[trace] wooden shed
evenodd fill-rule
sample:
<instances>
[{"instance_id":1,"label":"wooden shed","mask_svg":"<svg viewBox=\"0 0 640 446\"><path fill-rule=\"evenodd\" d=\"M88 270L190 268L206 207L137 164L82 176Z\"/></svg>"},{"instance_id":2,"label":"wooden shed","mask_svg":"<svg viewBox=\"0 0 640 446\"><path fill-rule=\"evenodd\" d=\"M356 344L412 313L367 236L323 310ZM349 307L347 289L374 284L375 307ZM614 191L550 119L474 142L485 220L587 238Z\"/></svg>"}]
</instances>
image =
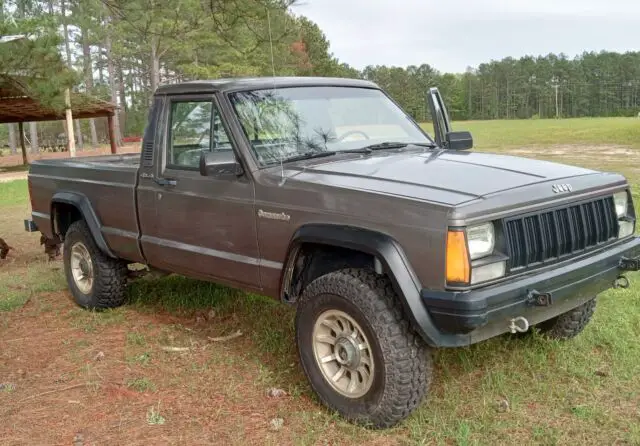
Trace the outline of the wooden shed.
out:
<instances>
[{"instance_id":1,"label":"wooden shed","mask_svg":"<svg viewBox=\"0 0 640 446\"><path fill-rule=\"evenodd\" d=\"M59 110L44 106L32 95L18 76L5 76L0 76L0 123L19 123L20 143L23 156L23 163L27 163L23 126L23 122L66 120L68 135L70 156L75 156L75 149L72 120L106 117L108 121L108 129L111 153L115 154L117 150L114 128L113 117L117 107L113 104L86 94L67 90L62 92L65 96L65 109Z\"/></svg>"}]
</instances>

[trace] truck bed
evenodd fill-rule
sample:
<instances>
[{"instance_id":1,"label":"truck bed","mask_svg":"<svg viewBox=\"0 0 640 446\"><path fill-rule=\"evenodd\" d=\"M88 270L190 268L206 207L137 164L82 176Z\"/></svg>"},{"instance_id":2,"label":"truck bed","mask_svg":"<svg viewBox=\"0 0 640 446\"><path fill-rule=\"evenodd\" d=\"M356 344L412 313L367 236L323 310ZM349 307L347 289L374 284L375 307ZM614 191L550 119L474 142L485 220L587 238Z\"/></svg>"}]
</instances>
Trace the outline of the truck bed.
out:
<instances>
[{"instance_id":1,"label":"truck bed","mask_svg":"<svg viewBox=\"0 0 640 446\"><path fill-rule=\"evenodd\" d=\"M65 199L84 200L90 203L105 240L116 256L135 261L142 260L137 240L139 231L137 220L135 199L137 175L139 163L139 154L116 155L34 161L31 166L28 177L32 203L32 217L39 230L49 237L53 236L52 219L52 201L55 195Z\"/></svg>"}]
</instances>

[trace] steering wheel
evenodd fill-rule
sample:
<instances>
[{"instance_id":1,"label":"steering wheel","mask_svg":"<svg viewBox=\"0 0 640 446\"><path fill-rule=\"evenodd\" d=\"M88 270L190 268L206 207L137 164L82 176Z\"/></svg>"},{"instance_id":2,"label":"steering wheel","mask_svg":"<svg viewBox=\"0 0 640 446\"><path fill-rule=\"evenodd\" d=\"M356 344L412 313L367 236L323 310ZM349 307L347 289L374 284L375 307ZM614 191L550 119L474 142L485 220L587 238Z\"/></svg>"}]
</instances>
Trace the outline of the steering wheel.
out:
<instances>
[{"instance_id":1,"label":"steering wheel","mask_svg":"<svg viewBox=\"0 0 640 446\"><path fill-rule=\"evenodd\" d=\"M370 138L366 133L360 130L350 130L352 131L348 131L336 139L341 142L347 137L351 135L358 134L362 135L367 140L371 139Z\"/></svg>"}]
</instances>

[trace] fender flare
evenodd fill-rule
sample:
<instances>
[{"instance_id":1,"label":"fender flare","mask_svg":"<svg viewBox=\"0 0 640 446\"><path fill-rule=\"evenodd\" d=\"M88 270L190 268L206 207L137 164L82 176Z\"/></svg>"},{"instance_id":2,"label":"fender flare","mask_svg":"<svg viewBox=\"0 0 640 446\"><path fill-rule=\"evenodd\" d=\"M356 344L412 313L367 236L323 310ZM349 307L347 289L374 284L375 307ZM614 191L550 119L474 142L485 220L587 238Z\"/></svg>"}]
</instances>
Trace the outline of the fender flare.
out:
<instances>
[{"instance_id":1,"label":"fender flare","mask_svg":"<svg viewBox=\"0 0 640 446\"><path fill-rule=\"evenodd\" d=\"M52 233L55 234L56 217L54 211L56 203L63 203L71 205L78 209L78 210L87 224L96 244L101 251L110 257L118 258L111 250L107 244L101 231L102 226L88 198L83 193L62 191L54 194L51 201L51 217Z\"/></svg>"},{"instance_id":2,"label":"fender flare","mask_svg":"<svg viewBox=\"0 0 640 446\"><path fill-rule=\"evenodd\" d=\"M367 253L376 257L382 264L384 269L388 274L394 288L413 326L427 344L434 346L439 344L438 340L443 336L435 325L422 301L420 293L422 286L402 248L397 241L388 235L371 230L347 226L328 224L309 224L298 228L292 237L289 247L281 284L281 297L288 286L301 245L305 243L313 243L346 248Z\"/></svg>"}]
</instances>

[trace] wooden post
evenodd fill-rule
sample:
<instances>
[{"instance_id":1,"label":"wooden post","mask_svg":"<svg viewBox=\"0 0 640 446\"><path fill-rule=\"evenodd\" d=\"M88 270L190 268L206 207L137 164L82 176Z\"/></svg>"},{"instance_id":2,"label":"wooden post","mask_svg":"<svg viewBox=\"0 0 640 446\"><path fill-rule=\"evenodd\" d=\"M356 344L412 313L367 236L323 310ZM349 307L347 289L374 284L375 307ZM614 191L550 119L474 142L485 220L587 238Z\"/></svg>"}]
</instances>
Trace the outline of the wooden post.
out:
<instances>
[{"instance_id":1,"label":"wooden post","mask_svg":"<svg viewBox=\"0 0 640 446\"><path fill-rule=\"evenodd\" d=\"M22 155L23 161L23 165L27 166L28 162L26 148L25 141L23 125L23 122L19 122L19 137Z\"/></svg>"},{"instance_id":2,"label":"wooden post","mask_svg":"<svg viewBox=\"0 0 640 446\"><path fill-rule=\"evenodd\" d=\"M107 116L108 124L108 128L109 138L110 142L111 154L116 154L117 152L117 145L115 139L115 132L113 115L109 115Z\"/></svg>"},{"instance_id":3,"label":"wooden post","mask_svg":"<svg viewBox=\"0 0 640 446\"><path fill-rule=\"evenodd\" d=\"M74 133L73 120L71 108L70 95L70 91L68 88L65 92L66 118L66 123L68 142L68 146L71 158L76 156L75 137Z\"/></svg>"}]
</instances>

